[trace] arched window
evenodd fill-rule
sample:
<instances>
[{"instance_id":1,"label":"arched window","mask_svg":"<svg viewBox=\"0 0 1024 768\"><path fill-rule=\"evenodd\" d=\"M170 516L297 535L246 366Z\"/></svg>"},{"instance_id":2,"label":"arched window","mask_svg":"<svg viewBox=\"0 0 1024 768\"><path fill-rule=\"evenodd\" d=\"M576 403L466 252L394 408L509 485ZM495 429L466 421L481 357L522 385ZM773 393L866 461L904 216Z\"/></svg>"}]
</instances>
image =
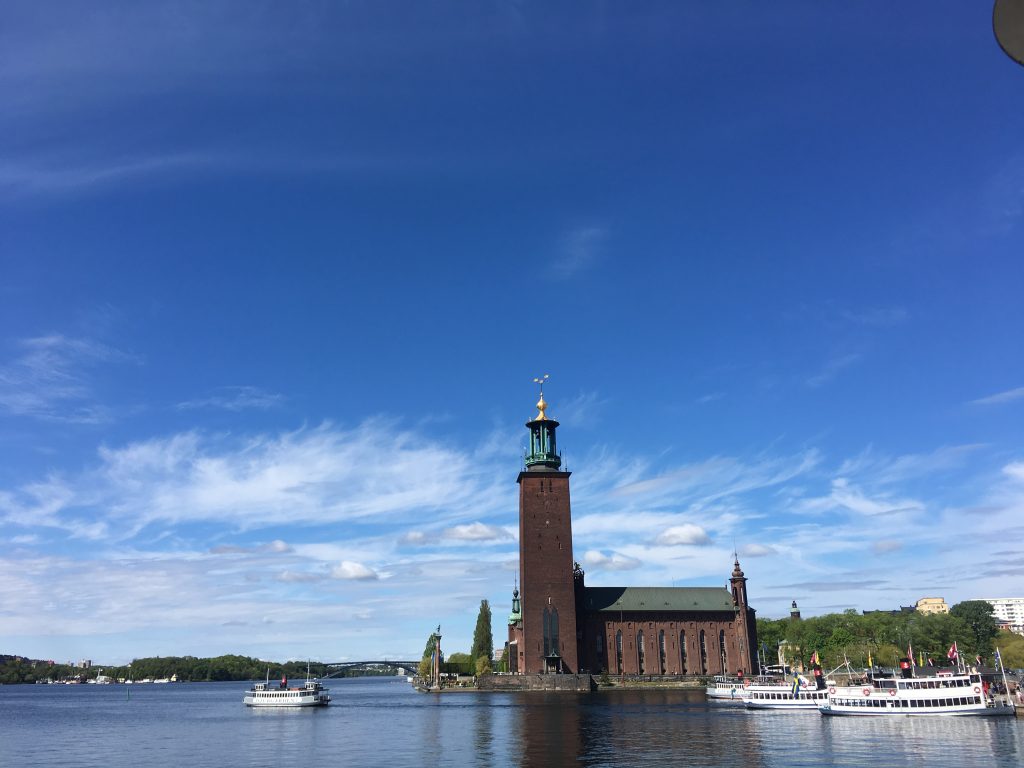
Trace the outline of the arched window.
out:
<instances>
[{"instance_id":1,"label":"arched window","mask_svg":"<svg viewBox=\"0 0 1024 768\"><path fill-rule=\"evenodd\" d=\"M616 664L619 675L624 673L623 666L623 640L622 631L618 630L616 633L615 645L616 643Z\"/></svg>"},{"instance_id":2,"label":"arched window","mask_svg":"<svg viewBox=\"0 0 1024 768\"><path fill-rule=\"evenodd\" d=\"M637 651L638 673L642 675L645 674L644 636L642 630L637 633Z\"/></svg>"},{"instance_id":3,"label":"arched window","mask_svg":"<svg viewBox=\"0 0 1024 768\"><path fill-rule=\"evenodd\" d=\"M550 620L550 612L546 607L543 612L543 656L546 657L550 656L551 641Z\"/></svg>"},{"instance_id":4,"label":"arched window","mask_svg":"<svg viewBox=\"0 0 1024 768\"><path fill-rule=\"evenodd\" d=\"M552 655L560 655L559 626L559 620L557 608L552 608L550 621L552 642L551 643Z\"/></svg>"},{"instance_id":5,"label":"arched window","mask_svg":"<svg viewBox=\"0 0 1024 768\"><path fill-rule=\"evenodd\" d=\"M681 669L683 674L687 674L687 664L686 641L686 632L684 630L680 632L680 637L679 641Z\"/></svg>"},{"instance_id":6,"label":"arched window","mask_svg":"<svg viewBox=\"0 0 1024 768\"><path fill-rule=\"evenodd\" d=\"M662 675L666 674L666 639L664 630L659 630L659 651L660 673Z\"/></svg>"},{"instance_id":7,"label":"arched window","mask_svg":"<svg viewBox=\"0 0 1024 768\"><path fill-rule=\"evenodd\" d=\"M721 667L721 674L727 674L727 657L726 646L725 631L720 629L719 638L720 659Z\"/></svg>"},{"instance_id":8,"label":"arched window","mask_svg":"<svg viewBox=\"0 0 1024 768\"><path fill-rule=\"evenodd\" d=\"M707 673L707 651L705 631L702 628L699 633L699 642L700 660L701 674L706 675Z\"/></svg>"}]
</instances>

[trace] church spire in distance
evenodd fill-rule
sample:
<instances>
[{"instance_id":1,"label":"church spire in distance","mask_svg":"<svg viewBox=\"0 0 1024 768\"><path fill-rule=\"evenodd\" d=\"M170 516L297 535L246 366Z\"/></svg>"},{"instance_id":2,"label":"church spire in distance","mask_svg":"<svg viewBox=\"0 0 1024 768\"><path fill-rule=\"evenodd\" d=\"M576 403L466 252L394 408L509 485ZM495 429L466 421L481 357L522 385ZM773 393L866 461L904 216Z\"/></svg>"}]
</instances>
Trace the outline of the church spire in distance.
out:
<instances>
[{"instance_id":1,"label":"church spire in distance","mask_svg":"<svg viewBox=\"0 0 1024 768\"><path fill-rule=\"evenodd\" d=\"M540 384L540 396L536 405L538 412L534 419L525 424L531 433L529 451L525 459L527 469L533 471L558 471L561 465L561 458L556 449L555 431L559 424L545 414L548 405L544 399L543 388L545 382L551 377L548 373L534 379L534 383Z\"/></svg>"}]
</instances>

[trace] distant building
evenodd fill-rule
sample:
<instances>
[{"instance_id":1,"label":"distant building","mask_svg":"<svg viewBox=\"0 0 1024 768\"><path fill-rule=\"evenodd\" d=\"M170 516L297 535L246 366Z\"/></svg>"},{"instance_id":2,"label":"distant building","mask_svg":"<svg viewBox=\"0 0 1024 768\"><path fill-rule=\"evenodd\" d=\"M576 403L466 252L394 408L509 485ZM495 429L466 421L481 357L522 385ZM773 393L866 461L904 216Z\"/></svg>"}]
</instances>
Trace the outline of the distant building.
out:
<instances>
[{"instance_id":1,"label":"distant building","mask_svg":"<svg viewBox=\"0 0 1024 768\"><path fill-rule=\"evenodd\" d=\"M1016 634L1024 634L1024 598L976 598L978 600L989 603L998 622Z\"/></svg>"},{"instance_id":2,"label":"distant building","mask_svg":"<svg viewBox=\"0 0 1024 768\"><path fill-rule=\"evenodd\" d=\"M924 614L949 614L949 607L942 597L925 597L918 600L914 607L918 612Z\"/></svg>"}]
</instances>

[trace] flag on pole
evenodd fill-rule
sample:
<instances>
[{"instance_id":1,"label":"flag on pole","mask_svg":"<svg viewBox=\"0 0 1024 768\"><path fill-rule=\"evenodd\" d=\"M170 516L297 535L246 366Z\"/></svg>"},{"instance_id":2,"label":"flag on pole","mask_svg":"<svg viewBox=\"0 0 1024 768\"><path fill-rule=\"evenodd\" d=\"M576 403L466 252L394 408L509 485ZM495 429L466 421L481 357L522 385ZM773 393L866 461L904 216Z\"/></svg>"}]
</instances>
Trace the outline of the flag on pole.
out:
<instances>
[{"instance_id":1,"label":"flag on pole","mask_svg":"<svg viewBox=\"0 0 1024 768\"><path fill-rule=\"evenodd\" d=\"M813 665L820 663L819 658L818 652L814 651L810 659L810 663Z\"/></svg>"},{"instance_id":2,"label":"flag on pole","mask_svg":"<svg viewBox=\"0 0 1024 768\"><path fill-rule=\"evenodd\" d=\"M914 658L912 647L912 643L908 642L907 656L909 660L912 667L917 665Z\"/></svg>"},{"instance_id":3,"label":"flag on pole","mask_svg":"<svg viewBox=\"0 0 1024 768\"><path fill-rule=\"evenodd\" d=\"M918 658L918 662L919 660L918 666L924 667L925 665L923 654L924 653L919 651Z\"/></svg>"},{"instance_id":4,"label":"flag on pole","mask_svg":"<svg viewBox=\"0 0 1024 768\"><path fill-rule=\"evenodd\" d=\"M1002 662L1000 653L998 647L995 651L995 655L994 657L996 665L1000 668L1002 668Z\"/></svg>"},{"instance_id":5,"label":"flag on pole","mask_svg":"<svg viewBox=\"0 0 1024 768\"><path fill-rule=\"evenodd\" d=\"M984 666L983 665L983 661L981 656L980 655L976 655L976 663L978 667Z\"/></svg>"},{"instance_id":6,"label":"flag on pole","mask_svg":"<svg viewBox=\"0 0 1024 768\"><path fill-rule=\"evenodd\" d=\"M934 661L930 655L927 659L927 666L932 667L936 666L935 665Z\"/></svg>"},{"instance_id":7,"label":"flag on pole","mask_svg":"<svg viewBox=\"0 0 1024 768\"><path fill-rule=\"evenodd\" d=\"M948 659L954 661L958 659L958 651L956 641L954 641L949 650L947 654Z\"/></svg>"},{"instance_id":8,"label":"flag on pole","mask_svg":"<svg viewBox=\"0 0 1024 768\"><path fill-rule=\"evenodd\" d=\"M799 693L801 685L800 681L798 676L794 675L793 683L792 688L792 694L795 699L799 697Z\"/></svg>"},{"instance_id":9,"label":"flag on pole","mask_svg":"<svg viewBox=\"0 0 1024 768\"><path fill-rule=\"evenodd\" d=\"M871 652L869 651L867 659L867 664L869 668L873 668L873 662Z\"/></svg>"}]
</instances>

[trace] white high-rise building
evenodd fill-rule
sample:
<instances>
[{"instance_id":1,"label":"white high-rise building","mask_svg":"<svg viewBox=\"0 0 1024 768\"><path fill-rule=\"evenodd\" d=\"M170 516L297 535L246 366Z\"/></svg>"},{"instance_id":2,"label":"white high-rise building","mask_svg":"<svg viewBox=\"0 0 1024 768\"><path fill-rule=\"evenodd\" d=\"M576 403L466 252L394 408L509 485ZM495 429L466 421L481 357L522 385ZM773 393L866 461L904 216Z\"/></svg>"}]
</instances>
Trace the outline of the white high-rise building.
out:
<instances>
[{"instance_id":1,"label":"white high-rise building","mask_svg":"<svg viewBox=\"0 0 1024 768\"><path fill-rule=\"evenodd\" d=\"M1024 598L977 598L992 605L994 615L999 622L1008 624L1010 630L1018 634L1024 634Z\"/></svg>"}]
</instances>

